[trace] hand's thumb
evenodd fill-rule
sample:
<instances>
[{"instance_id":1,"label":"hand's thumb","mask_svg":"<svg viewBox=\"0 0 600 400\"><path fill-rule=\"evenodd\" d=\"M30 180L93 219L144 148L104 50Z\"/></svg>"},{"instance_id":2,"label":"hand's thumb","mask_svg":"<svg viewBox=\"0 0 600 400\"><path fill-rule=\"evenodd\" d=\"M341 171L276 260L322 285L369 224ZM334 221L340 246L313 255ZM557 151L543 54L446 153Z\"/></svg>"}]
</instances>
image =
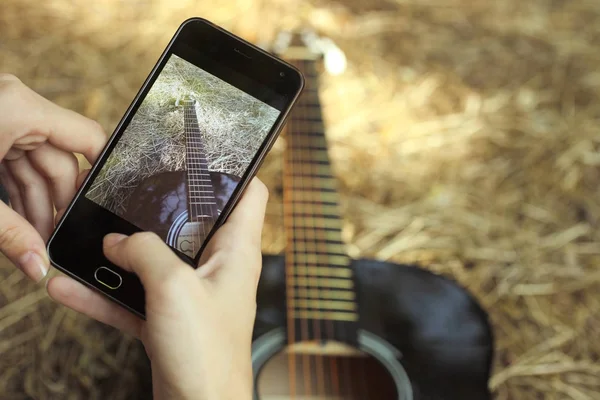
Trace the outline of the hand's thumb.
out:
<instances>
[{"instance_id":1,"label":"hand's thumb","mask_svg":"<svg viewBox=\"0 0 600 400\"><path fill-rule=\"evenodd\" d=\"M103 245L105 255L111 262L120 267L136 274L139 278L146 290L151 290L155 287L162 285L167 276L174 273L179 268L188 268L162 240L156 234L148 232L141 232L128 236L117 234L110 234L105 237Z\"/></svg>"},{"instance_id":2,"label":"hand's thumb","mask_svg":"<svg viewBox=\"0 0 600 400\"><path fill-rule=\"evenodd\" d=\"M49 269L49 262L45 248L44 241L34 227L29 224L26 220L6 205L0 202L0 253L2 253L32 279L37 282L44 278Z\"/></svg>"}]
</instances>

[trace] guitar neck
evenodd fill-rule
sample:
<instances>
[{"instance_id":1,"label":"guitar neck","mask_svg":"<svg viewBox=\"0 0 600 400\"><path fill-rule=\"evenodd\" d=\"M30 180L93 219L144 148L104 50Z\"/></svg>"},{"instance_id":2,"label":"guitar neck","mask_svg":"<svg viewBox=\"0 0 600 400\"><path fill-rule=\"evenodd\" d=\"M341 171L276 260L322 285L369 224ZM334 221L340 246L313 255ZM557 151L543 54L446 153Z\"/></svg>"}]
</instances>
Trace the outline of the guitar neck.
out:
<instances>
[{"instance_id":1,"label":"guitar neck","mask_svg":"<svg viewBox=\"0 0 600 400\"><path fill-rule=\"evenodd\" d=\"M209 217L215 219L218 215L217 205L210 173L208 167L208 162L203 138L198 125L197 117L194 102L188 100L184 105L184 125L186 145L186 158L188 201L188 212L190 217L190 221L194 222Z\"/></svg>"},{"instance_id":2,"label":"guitar neck","mask_svg":"<svg viewBox=\"0 0 600 400\"><path fill-rule=\"evenodd\" d=\"M285 132L286 148L283 167L284 179L284 223L287 237L286 258L287 297L289 319L293 318L295 324L301 321L319 321L352 324L359 320L355 295L353 274L342 238L342 224L339 207L339 197L329 158L318 90L318 81L315 60L289 60L304 74L306 83L304 92L290 116Z\"/></svg>"}]
</instances>

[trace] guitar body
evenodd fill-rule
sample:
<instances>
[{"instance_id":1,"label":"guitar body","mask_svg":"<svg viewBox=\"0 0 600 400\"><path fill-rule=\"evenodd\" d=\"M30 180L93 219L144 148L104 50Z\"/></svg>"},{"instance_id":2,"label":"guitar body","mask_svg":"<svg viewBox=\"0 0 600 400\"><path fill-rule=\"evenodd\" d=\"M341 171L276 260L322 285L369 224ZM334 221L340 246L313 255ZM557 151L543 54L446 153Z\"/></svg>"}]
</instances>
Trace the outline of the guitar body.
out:
<instances>
[{"instance_id":1,"label":"guitar body","mask_svg":"<svg viewBox=\"0 0 600 400\"><path fill-rule=\"evenodd\" d=\"M283 36L276 42L281 54L287 44L287 52L294 64L305 76L307 89L290 116L286 129L286 148L283 158L283 222L287 242L283 256L263 255L263 269L257 293L257 316L253 333L252 359L254 376L254 400L489 400L488 384L493 354L493 337L486 313L469 293L453 281L417 267L370 260L354 260L348 255L342 233L343 223L339 205L340 198L330 162L319 96L318 39L306 34Z\"/></svg>"},{"instance_id":2,"label":"guitar body","mask_svg":"<svg viewBox=\"0 0 600 400\"><path fill-rule=\"evenodd\" d=\"M130 197L127 210L123 217L144 230L155 232L170 245L193 257L195 252L202 243L203 237L210 231L210 227L203 226L202 222L190 222L188 212L188 195L186 171L173 171L157 174L145 179L138 185ZM219 213L227 203L241 178L230 174L217 172L209 172Z\"/></svg>"},{"instance_id":3,"label":"guitar body","mask_svg":"<svg viewBox=\"0 0 600 400\"><path fill-rule=\"evenodd\" d=\"M468 293L451 280L434 274L417 267L370 260L353 260L352 265L356 278L356 290L359 307L359 329L372 343L379 341L379 354L372 358L368 368L362 367L366 386L371 388L369 394L358 395L355 387L345 398L392 400L399 399L432 400L468 400L490 399L488 384L493 354L493 337L486 313ZM262 340L285 330L286 323L285 264L284 257L265 255L263 259L263 270L259 284L257 301L258 311L253 335L255 379L260 379L260 373L268 362L273 362L273 351L261 350L261 345L268 347L269 340ZM376 390L392 385L390 369L396 369L397 381L403 387L394 392ZM279 381L287 381L287 363L276 367L282 375ZM379 382L387 369L388 384ZM256 395L255 399L263 400L272 397ZM271 377L268 386L272 387L277 378ZM392 362L390 358L396 359L396 365ZM272 398L290 398L273 396Z\"/></svg>"}]
</instances>

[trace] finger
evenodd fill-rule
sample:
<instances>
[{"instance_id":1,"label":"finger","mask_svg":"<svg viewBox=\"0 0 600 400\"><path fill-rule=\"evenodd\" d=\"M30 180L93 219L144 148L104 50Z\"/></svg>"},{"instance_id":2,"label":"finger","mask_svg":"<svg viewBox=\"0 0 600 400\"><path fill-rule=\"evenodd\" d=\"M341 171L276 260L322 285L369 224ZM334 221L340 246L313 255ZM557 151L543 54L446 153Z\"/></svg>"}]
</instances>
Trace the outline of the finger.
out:
<instances>
[{"instance_id":1,"label":"finger","mask_svg":"<svg viewBox=\"0 0 600 400\"><path fill-rule=\"evenodd\" d=\"M116 265L124 269L136 273L147 292L151 292L162 284L165 278L169 275L177 272L181 269L188 268L162 240L156 234L148 232L139 232L128 237L120 234L110 234L106 236L103 243L104 253L107 258Z\"/></svg>"},{"instance_id":2,"label":"finger","mask_svg":"<svg viewBox=\"0 0 600 400\"><path fill-rule=\"evenodd\" d=\"M80 190L79 189L82 185L90 171L89 169L84 169L86 170L81 171L78 176L76 182L76 190Z\"/></svg>"},{"instance_id":3,"label":"finger","mask_svg":"<svg viewBox=\"0 0 600 400\"><path fill-rule=\"evenodd\" d=\"M142 320L127 311L98 293L69 277L63 276L52 277L48 282L47 287L48 293L52 299L72 309L98 321L116 328L139 339L142 324Z\"/></svg>"},{"instance_id":4,"label":"finger","mask_svg":"<svg viewBox=\"0 0 600 400\"><path fill-rule=\"evenodd\" d=\"M225 273L224 280L231 278L226 271L230 271L238 280L242 275L248 283L257 283L262 265L261 260L261 239L268 196L268 191L266 187L258 178L254 178L225 224L217 231L201 257L200 263L201 267L196 270L198 275L203 278ZM249 266L244 271L249 273L252 279L248 279L246 274L239 275L241 265Z\"/></svg>"},{"instance_id":5,"label":"finger","mask_svg":"<svg viewBox=\"0 0 600 400\"><path fill-rule=\"evenodd\" d=\"M80 190L79 189L83 183L89 172L88 168L80 173L79 174L76 181L76 190ZM59 222L63 216L66 211L66 207L57 211L54 220L56 226Z\"/></svg>"},{"instance_id":6,"label":"finger","mask_svg":"<svg viewBox=\"0 0 600 400\"><path fill-rule=\"evenodd\" d=\"M0 74L0 107L3 111L3 116L0 120L0 160L14 144L29 149L32 144L39 144L46 140L62 150L83 154L90 163L94 162L104 147L107 137L98 123L79 114L56 105L38 94L19 81L16 77L6 74Z\"/></svg>"},{"instance_id":7,"label":"finger","mask_svg":"<svg viewBox=\"0 0 600 400\"><path fill-rule=\"evenodd\" d=\"M254 178L249 184L237 205L230 215L227 221L215 234L207 246L206 251L202 254L200 264L204 264L213 253L221 250L232 251L242 245L260 247L261 243L261 239L268 198L268 190L264 184L258 178Z\"/></svg>"},{"instance_id":8,"label":"finger","mask_svg":"<svg viewBox=\"0 0 600 400\"><path fill-rule=\"evenodd\" d=\"M234 235L238 238L244 240L250 240L254 244L260 245L264 221L269 194L267 187L258 178L254 178L250 183L237 205L230 215L227 221L223 226L227 229L229 235Z\"/></svg>"},{"instance_id":9,"label":"finger","mask_svg":"<svg viewBox=\"0 0 600 400\"><path fill-rule=\"evenodd\" d=\"M49 268L49 261L47 257L45 248L44 241L38 232L21 216L5 204L0 202L0 253L3 253L12 262L16 265L28 276L37 283L46 275Z\"/></svg>"},{"instance_id":10,"label":"finger","mask_svg":"<svg viewBox=\"0 0 600 400\"><path fill-rule=\"evenodd\" d=\"M15 160L7 162L7 166L14 178L19 188L22 200L24 205L26 217L38 231L44 240L47 240L51 233L54 226L53 223L54 211L50 195L50 191L46 181L31 164L27 157L22 157Z\"/></svg>"},{"instance_id":11,"label":"finger","mask_svg":"<svg viewBox=\"0 0 600 400\"><path fill-rule=\"evenodd\" d=\"M4 164L0 163L0 179L9 196L10 201L10 205L14 211L23 217L26 218L25 210L19 189L12 175L8 169Z\"/></svg>"},{"instance_id":12,"label":"finger","mask_svg":"<svg viewBox=\"0 0 600 400\"><path fill-rule=\"evenodd\" d=\"M76 183L79 172L79 166L78 161L74 154L63 151L47 143L34 150L29 152L28 156L34 168L48 180L54 204L57 209L62 209L68 206L75 194L76 190Z\"/></svg>"}]
</instances>

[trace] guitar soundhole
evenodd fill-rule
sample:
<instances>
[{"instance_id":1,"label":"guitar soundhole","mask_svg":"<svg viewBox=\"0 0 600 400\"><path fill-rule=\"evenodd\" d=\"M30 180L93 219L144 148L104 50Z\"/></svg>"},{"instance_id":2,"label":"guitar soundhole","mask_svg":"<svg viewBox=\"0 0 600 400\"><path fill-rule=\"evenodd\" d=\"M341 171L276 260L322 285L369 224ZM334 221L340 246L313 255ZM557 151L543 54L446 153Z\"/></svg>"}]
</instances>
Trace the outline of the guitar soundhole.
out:
<instances>
[{"instance_id":1,"label":"guitar soundhole","mask_svg":"<svg viewBox=\"0 0 600 400\"><path fill-rule=\"evenodd\" d=\"M291 371L290 354L285 350L278 353L265 364L258 375L257 386L259 400L282 400L286 399L301 400L344 400L351 399L370 400L395 400L399 397L395 384L389 372L378 360L371 356L363 353L359 355L329 355L295 354L292 358L294 372Z\"/></svg>"}]
</instances>

